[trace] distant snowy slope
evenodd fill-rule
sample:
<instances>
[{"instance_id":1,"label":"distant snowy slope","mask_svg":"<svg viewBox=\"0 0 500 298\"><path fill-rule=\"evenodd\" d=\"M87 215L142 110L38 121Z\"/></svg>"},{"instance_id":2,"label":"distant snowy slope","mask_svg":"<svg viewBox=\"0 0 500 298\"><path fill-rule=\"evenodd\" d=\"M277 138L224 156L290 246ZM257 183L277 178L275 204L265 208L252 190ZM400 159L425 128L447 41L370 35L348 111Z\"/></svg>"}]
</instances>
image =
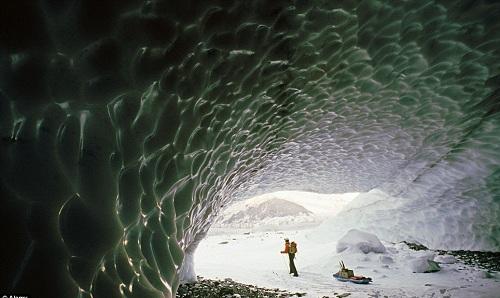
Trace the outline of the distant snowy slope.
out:
<instances>
[{"instance_id":1,"label":"distant snowy slope","mask_svg":"<svg viewBox=\"0 0 500 298\"><path fill-rule=\"evenodd\" d=\"M275 230L276 228L289 229L300 228L319 224L328 217L337 214L340 210L358 194L330 195L302 192L297 192L283 191L259 196L243 201L237 202L225 209L211 229L242 228L249 228L253 230Z\"/></svg>"},{"instance_id":2,"label":"distant snowy slope","mask_svg":"<svg viewBox=\"0 0 500 298\"><path fill-rule=\"evenodd\" d=\"M353 200L360 193L332 194L321 194L308 192L290 191L281 191L279 192L275 192L254 197L250 199L234 203L225 210L222 214L227 215L272 199L283 199L300 205L312 212L317 216L329 216L334 215L340 212L346 204Z\"/></svg>"},{"instance_id":3,"label":"distant snowy slope","mask_svg":"<svg viewBox=\"0 0 500 298\"><path fill-rule=\"evenodd\" d=\"M255 206L251 206L234 214L223 220L223 223L227 224L243 222L254 222L270 218L278 217L297 216L309 216L313 214L313 213L302 206L298 204L286 200L280 199L270 199L259 204Z\"/></svg>"}]
</instances>

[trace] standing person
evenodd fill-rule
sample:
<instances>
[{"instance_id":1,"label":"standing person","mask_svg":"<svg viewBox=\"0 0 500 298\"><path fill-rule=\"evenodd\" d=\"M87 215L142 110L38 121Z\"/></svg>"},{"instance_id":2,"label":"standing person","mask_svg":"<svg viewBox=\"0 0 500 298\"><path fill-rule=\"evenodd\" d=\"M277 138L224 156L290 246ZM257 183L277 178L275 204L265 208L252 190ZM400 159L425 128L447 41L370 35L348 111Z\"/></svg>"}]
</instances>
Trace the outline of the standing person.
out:
<instances>
[{"instance_id":1,"label":"standing person","mask_svg":"<svg viewBox=\"0 0 500 298\"><path fill-rule=\"evenodd\" d=\"M298 277L298 274L294 263L295 253L297 252L296 243L294 242L290 243L288 238L285 238L285 249L280 253L287 253L289 257L289 260L290 274L295 274L292 276Z\"/></svg>"}]
</instances>

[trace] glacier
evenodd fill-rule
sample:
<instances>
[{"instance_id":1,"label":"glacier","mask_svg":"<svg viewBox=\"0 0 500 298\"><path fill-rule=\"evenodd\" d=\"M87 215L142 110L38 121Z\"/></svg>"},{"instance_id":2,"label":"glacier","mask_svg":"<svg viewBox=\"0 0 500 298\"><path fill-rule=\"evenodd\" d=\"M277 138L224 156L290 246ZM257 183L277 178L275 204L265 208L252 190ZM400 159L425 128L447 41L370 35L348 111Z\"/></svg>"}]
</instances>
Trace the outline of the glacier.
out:
<instances>
[{"instance_id":1,"label":"glacier","mask_svg":"<svg viewBox=\"0 0 500 298\"><path fill-rule=\"evenodd\" d=\"M0 3L0 189L2 226L1 288L43 297L173 297L181 281L195 278L192 261L195 250L222 209L232 202L275 191L294 190L322 193L363 192L340 217L347 228L357 228L396 240L415 239L429 247L447 249L500 250L500 4L496 1L393 1L383 0L329 1L117 0L21 0Z\"/></svg>"}]
</instances>

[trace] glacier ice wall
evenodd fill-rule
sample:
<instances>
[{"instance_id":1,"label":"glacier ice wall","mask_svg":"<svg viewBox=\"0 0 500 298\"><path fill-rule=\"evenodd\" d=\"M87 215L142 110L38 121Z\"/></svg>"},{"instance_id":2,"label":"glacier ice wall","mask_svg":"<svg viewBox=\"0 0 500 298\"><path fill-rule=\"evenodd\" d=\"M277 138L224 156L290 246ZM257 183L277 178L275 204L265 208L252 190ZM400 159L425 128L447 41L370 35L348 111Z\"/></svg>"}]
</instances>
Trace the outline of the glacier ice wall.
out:
<instances>
[{"instance_id":1,"label":"glacier ice wall","mask_svg":"<svg viewBox=\"0 0 500 298\"><path fill-rule=\"evenodd\" d=\"M1 288L46 297L172 297L183 274L192 279L192 254L219 210L230 201L276 190L306 190L326 193L380 190L395 202L392 207L365 213L368 223L384 223L389 232L401 231L401 224L408 228L393 237L413 236L432 246L499 250L500 246L500 78L500 5L494 1L340 1L106 0L20 0L0 4L0 186L3 246L1 262Z\"/></svg>"}]
</instances>

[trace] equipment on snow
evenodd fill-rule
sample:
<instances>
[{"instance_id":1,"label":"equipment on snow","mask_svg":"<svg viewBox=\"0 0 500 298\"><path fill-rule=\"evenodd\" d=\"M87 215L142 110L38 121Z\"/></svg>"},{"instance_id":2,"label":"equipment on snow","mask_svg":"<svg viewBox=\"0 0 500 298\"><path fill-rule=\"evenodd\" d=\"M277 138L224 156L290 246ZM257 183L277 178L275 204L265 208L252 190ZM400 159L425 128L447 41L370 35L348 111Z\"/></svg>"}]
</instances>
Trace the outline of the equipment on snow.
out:
<instances>
[{"instance_id":1,"label":"equipment on snow","mask_svg":"<svg viewBox=\"0 0 500 298\"><path fill-rule=\"evenodd\" d=\"M345 282L349 281L358 284L367 284L372 281L372 278L368 277L360 276L355 276L353 272L353 270L347 269L344 264L343 261L340 261L340 269L337 273L333 274L333 277L340 281Z\"/></svg>"}]
</instances>

